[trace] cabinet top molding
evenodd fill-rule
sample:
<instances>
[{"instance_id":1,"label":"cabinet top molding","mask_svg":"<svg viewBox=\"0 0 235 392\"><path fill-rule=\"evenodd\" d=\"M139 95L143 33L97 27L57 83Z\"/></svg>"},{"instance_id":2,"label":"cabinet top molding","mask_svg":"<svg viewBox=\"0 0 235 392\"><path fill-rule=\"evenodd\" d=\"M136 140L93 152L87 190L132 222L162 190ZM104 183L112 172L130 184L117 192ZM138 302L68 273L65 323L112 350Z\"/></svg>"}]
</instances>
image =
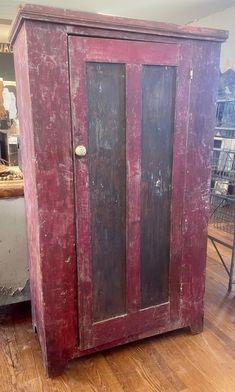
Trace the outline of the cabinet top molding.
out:
<instances>
[{"instance_id":1,"label":"cabinet top molding","mask_svg":"<svg viewBox=\"0 0 235 392\"><path fill-rule=\"evenodd\" d=\"M94 13L75 11L58 8L27 4L19 7L15 18L12 23L9 38L10 42L13 43L23 22L26 20L31 20L45 22L49 22L79 27L86 27L99 29L114 30L152 35L179 38L184 38L200 40L216 41L223 42L228 38L228 31L215 29L194 27L190 25L180 25L157 22L120 17L106 15Z\"/></svg>"}]
</instances>

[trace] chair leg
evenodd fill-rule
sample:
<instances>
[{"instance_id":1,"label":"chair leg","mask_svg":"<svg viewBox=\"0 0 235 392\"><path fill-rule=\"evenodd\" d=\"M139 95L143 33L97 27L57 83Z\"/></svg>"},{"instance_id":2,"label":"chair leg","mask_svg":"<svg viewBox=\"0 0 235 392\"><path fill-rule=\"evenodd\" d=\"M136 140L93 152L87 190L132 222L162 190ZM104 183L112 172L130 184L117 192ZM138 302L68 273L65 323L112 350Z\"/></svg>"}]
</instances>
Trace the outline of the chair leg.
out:
<instances>
[{"instance_id":1,"label":"chair leg","mask_svg":"<svg viewBox=\"0 0 235 392\"><path fill-rule=\"evenodd\" d=\"M230 292L235 289L235 240L234 238L233 244L233 248L232 252L231 263L229 277L229 284L228 291Z\"/></svg>"}]
</instances>

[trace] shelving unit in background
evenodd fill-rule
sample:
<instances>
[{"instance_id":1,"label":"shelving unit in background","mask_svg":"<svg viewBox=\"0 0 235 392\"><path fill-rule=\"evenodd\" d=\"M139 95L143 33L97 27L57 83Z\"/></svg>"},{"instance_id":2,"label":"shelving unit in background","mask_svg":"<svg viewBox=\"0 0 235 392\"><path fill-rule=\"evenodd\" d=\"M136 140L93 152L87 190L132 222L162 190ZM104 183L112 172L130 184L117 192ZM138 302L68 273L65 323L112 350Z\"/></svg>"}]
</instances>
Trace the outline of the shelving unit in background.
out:
<instances>
[{"instance_id":1,"label":"shelving unit in background","mask_svg":"<svg viewBox=\"0 0 235 392\"><path fill-rule=\"evenodd\" d=\"M219 98L217 101L217 107L216 122L212 166L211 189L210 206L209 237L213 245L221 262L225 268L229 278L228 290L230 291L235 288L235 194L235 71L229 70L221 75L221 80L219 94ZM230 261L229 265L224 259L223 252L224 247L230 249L231 253Z\"/></svg>"}]
</instances>

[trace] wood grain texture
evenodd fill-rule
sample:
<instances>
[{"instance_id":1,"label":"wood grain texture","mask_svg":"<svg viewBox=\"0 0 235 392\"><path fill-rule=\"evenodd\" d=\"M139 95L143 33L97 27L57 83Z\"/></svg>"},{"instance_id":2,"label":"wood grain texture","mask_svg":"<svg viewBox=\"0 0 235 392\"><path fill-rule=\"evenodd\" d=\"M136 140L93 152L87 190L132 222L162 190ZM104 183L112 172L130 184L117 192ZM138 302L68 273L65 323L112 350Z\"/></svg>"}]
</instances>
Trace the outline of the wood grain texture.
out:
<instances>
[{"instance_id":1,"label":"wood grain texture","mask_svg":"<svg viewBox=\"0 0 235 392\"><path fill-rule=\"evenodd\" d=\"M81 392L107 391L112 392L128 392L134 390L138 392L200 392L204 391L215 392L235 392L235 319L234 294L227 295L227 277L223 267L218 261L212 245L208 241L207 276L207 283L205 307L205 326L203 334L191 336L187 330L172 333L134 343L85 358L71 361L62 376L52 380L45 377L42 365L42 356L37 336L32 332L30 315L26 313L16 314L10 319L9 314L6 321L1 320L0 329L0 362L1 392ZM225 249L225 256L229 261L229 252Z\"/></svg>"},{"instance_id":2,"label":"wood grain texture","mask_svg":"<svg viewBox=\"0 0 235 392\"><path fill-rule=\"evenodd\" d=\"M210 159L210 145L214 123L214 104L219 64L219 43L214 41L223 39L221 33L214 32L211 37L204 31L197 31L195 38L202 33L199 40L175 39L192 35L170 31L155 31L154 26L141 22L133 26L133 21L118 21L102 16L100 21L76 14L80 22L70 24L67 17L73 14L62 11L54 18L45 11L43 21L36 20L40 6L33 16L31 7L27 8L23 23L18 27L14 50L17 70L18 96L24 145L23 160L26 176L26 191L28 226L30 249L33 308L33 324L37 327L42 348L45 366L51 376L60 374L68 359L89 354L149 336L188 326L197 333L202 329L207 217ZM130 200L127 204L128 230L135 227L130 238L133 242L127 248L127 297L129 301L127 314L97 323L93 323L92 282L92 250L90 208L88 157L74 162L74 146L81 143L88 147L86 83L84 62L95 61L127 63L127 88L133 90L133 96L127 99L127 154L128 160L126 182ZM140 274L138 269L140 245L140 192L139 188L140 164L138 157L140 152L141 104L140 92L142 64L176 66L176 102L172 181L172 214L170 239L169 302L139 311ZM77 37L80 33L87 36L91 31L98 36L101 30L106 39ZM139 36L142 40L151 41L151 37L162 42L139 42ZM132 156L131 143L136 141ZM191 68L195 73L190 83ZM74 34L68 37L68 30ZM126 40L131 36L132 42Z\"/></svg>"},{"instance_id":3,"label":"wood grain texture","mask_svg":"<svg viewBox=\"0 0 235 392\"><path fill-rule=\"evenodd\" d=\"M135 313L140 307L141 292L140 287L140 200L141 154L141 133L142 101L141 92L142 88L141 84L142 80L142 65L132 64L126 64L126 92L132 92L127 94L126 101L126 158L128 163L127 168L127 297L128 313Z\"/></svg>"},{"instance_id":4,"label":"wood grain texture","mask_svg":"<svg viewBox=\"0 0 235 392\"><path fill-rule=\"evenodd\" d=\"M189 105L191 85L188 80L190 71L192 68L192 49L191 42L185 42L180 44L180 60L179 67L177 67L176 84L175 119L173 155L172 180L172 189L171 212L171 230L170 271L169 275L170 281L170 291L169 289L171 307L170 312L170 318L172 322L178 320L180 313L181 301L182 295L176 296L171 294L180 290L182 281L182 270L185 266L182 262L183 246L182 247L183 229L183 222L184 200L186 165L185 152L187 149L188 129L189 117ZM185 103L187 101L187 106Z\"/></svg>"},{"instance_id":5,"label":"wood grain texture","mask_svg":"<svg viewBox=\"0 0 235 392\"><path fill-rule=\"evenodd\" d=\"M0 186L0 198L18 197L24 195L24 189L23 180L12 180L8 181L1 181Z\"/></svg>"},{"instance_id":6,"label":"wood grain texture","mask_svg":"<svg viewBox=\"0 0 235 392\"><path fill-rule=\"evenodd\" d=\"M22 29L19 39L15 47L17 52L15 58L17 63L16 78L18 86L17 90L22 134L22 151L23 171L26 176L25 185L26 212L28 225L29 250L31 269L31 293L34 305L33 324L37 326L46 364L50 368L50 358L55 357L58 366L77 343L76 280L76 274L74 234L73 167L71 158L72 154L68 71L67 40L63 31L55 26L38 26L37 31L33 28L32 22L28 22L26 29ZM57 142L60 133L65 136L61 142ZM51 346L45 342L52 342Z\"/></svg>"},{"instance_id":7,"label":"wood grain texture","mask_svg":"<svg viewBox=\"0 0 235 392\"><path fill-rule=\"evenodd\" d=\"M163 305L140 310L140 212L141 134L142 112L142 72L147 62L164 65L172 77L170 81L171 87L169 102L171 117L165 117L172 140L173 117L176 119L175 128L180 131L181 136L177 142L174 155L176 168L181 157L179 149L186 138L187 126L187 116L174 116L175 84L173 77L175 70L166 67L177 64L180 60L180 70L177 74L177 90L176 105L181 108L181 113L187 112L188 108L189 64L190 54L189 47L185 48L185 53L179 54L178 44L157 44L103 39L69 37L72 109L74 136L74 145L83 144L88 147L88 153L86 157L75 161L76 202L77 220L79 311L79 332L80 336L79 347L74 356L83 355L142 337L171 329L175 329L185 325L183 319L179 319L179 308L175 305L180 303L179 282L180 265L176 270L175 265L181 263L181 258L174 259L179 243L172 241L170 267L175 277L169 282L165 280L165 288L169 283L170 302ZM105 150L106 144L113 144L117 138L116 131L111 141L109 135L112 124L113 110L103 110L104 119L100 118L98 113L102 107L102 98L94 100L93 109L88 108L89 98L86 89L92 82L90 73L88 82L85 78L85 68L98 61L97 70L111 69L112 64L126 63L126 91L127 157L127 230L128 245L127 258L127 313L98 323L94 323L94 290L96 286L92 259L94 255L92 241L96 241L92 232L92 226L101 222L102 216L96 219L91 210L91 204L95 204L104 194L104 188L97 196L90 195L95 189L91 183L97 180L88 178L94 174L91 166L95 160L105 158L94 155L94 141L98 140L103 146L101 155L108 156ZM171 220L172 230L168 218L168 244L179 228L178 221L181 217L173 214ZM184 198L178 183L174 182L174 197L177 203ZM170 161L166 182L171 178L172 146L166 141L162 143L170 150ZM89 123L97 128L90 147ZM112 263L109 259L102 258L101 266ZM101 79L99 85L99 96L105 87L100 84ZM110 226L114 214L109 214L110 222L106 221ZM116 154L113 158L117 165L119 158ZM111 173L108 166L105 171L105 176ZM98 279L103 273L97 269ZM163 120L158 124L166 128ZM106 185L112 180L112 175L110 180L105 180ZM97 246L106 241L97 241ZM168 210L171 208L168 196ZM169 269L169 259L165 268ZM98 234L104 230L99 227ZM106 108L111 105L108 101ZM114 165L111 160L109 166ZM154 122L151 127L157 126ZM104 181L99 181L99 186ZM169 189L171 195L171 183ZM109 302L117 300L113 298Z\"/></svg>"},{"instance_id":8,"label":"wood grain texture","mask_svg":"<svg viewBox=\"0 0 235 392\"><path fill-rule=\"evenodd\" d=\"M126 313L126 180L126 123L125 90L126 86L125 79L125 66L121 64L100 63L86 63L87 102L88 112L88 137L89 171L90 208L91 220L93 297L93 320L96 322Z\"/></svg>"},{"instance_id":9,"label":"wood grain texture","mask_svg":"<svg viewBox=\"0 0 235 392\"><path fill-rule=\"evenodd\" d=\"M208 227L208 235L209 235L216 238L229 245L232 246L233 242L233 235L230 233L224 231L217 228L212 224L209 224Z\"/></svg>"},{"instance_id":10,"label":"wood grain texture","mask_svg":"<svg viewBox=\"0 0 235 392\"><path fill-rule=\"evenodd\" d=\"M141 277L141 307L144 308L162 303L167 302L169 298L169 280L170 246L171 208L172 170L174 130L175 94L176 86L175 71L174 67L153 66L143 66L142 87L142 116L141 165Z\"/></svg>"},{"instance_id":11,"label":"wood grain texture","mask_svg":"<svg viewBox=\"0 0 235 392\"><path fill-rule=\"evenodd\" d=\"M181 314L184 320L191 319L190 323L194 324L193 318L195 321L195 329L201 330L202 328L203 311L203 305L205 285L205 279L207 232L207 227L209 212L209 181L210 175L212 154L213 134L210 130L214 129L215 125L215 119L216 101L219 72L219 65L220 47L213 43L202 42L196 46L193 42L192 49L192 60L193 78L191 84L191 90L189 108L189 116L187 144L185 158L186 159L185 188L184 209L182 223L182 231L184 239L184 243L182 253L183 264L181 277L182 281L182 301ZM188 301L189 297L191 302L191 306L188 306ZM200 99L203 95L204 99Z\"/></svg>"},{"instance_id":12,"label":"wood grain texture","mask_svg":"<svg viewBox=\"0 0 235 392\"><path fill-rule=\"evenodd\" d=\"M17 42L15 45L15 55L14 60L17 65L16 71L17 89L17 96L20 126L22 131L21 134L21 143L22 141L21 152L22 164L24 167L24 189L25 205L27 221L27 234L29 255L30 275L31 282L30 286L32 302L32 324L37 327L40 336L45 337L45 332L43 323L42 306L42 293L41 289L42 279L40 261L39 225L36 182L34 162L35 158L34 147L34 140L32 131L33 123L31 108L30 95L29 72L29 64L28 60L26 31L25 26L20 31ZM40 339L43 349L45 349L43 338Z\"/></svg>"}]
</instances>

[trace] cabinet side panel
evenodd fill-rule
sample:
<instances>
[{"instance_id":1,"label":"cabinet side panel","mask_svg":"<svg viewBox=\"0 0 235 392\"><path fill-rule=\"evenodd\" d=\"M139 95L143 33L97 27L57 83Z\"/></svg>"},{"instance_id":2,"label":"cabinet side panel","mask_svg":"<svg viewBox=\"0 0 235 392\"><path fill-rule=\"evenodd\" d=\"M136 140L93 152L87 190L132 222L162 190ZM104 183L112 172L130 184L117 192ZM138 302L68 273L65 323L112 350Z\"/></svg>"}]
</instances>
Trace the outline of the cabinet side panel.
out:
<instances>
[{"instance_id":1,"label":"cabinet side panel","mask_svg":"<svg viewBox=\"0 0 235 392\"><path fill-rule=\"evenodd\" d=\"M17 103L20 128L20 140L23 172L24 176L24 191L27 225L27 231L29 256L31 297L32 309L33 325L37 327L41 342L43 345L44 337L42 300L42 281L40 259L39 230L37 191L35 169L35 157L33 133L33 125L31 109L29 71L28 63L27 42L25 26L24 24L21 30L14 45L14 58L17 89Z\"/></svg>"},{"instance_id":2,"label":"cabinet side panel","mask_svg":"<svg viewBox=\"0 0 235 392\"><path fill-rule=\"evenodd\" d=\"M186 151L186 175L183 226L183 253L182 284L181 291L183 296L182 307L182 315L186 323L199 331L202 325L205 284L206 251L207 243L207 231L209 207L210 175L211 165L213 134L214 136L216 100L218 87L219 71L220 43L207 42L193 42L192 74L188 135Z\"/></svg>"},{"instance_id":3,"label":"cabinet side panel","mask_svg":"<svg viewBox=\"0 0 235 392\"><path fill-rule=\"evenodd\" d=\"M40 247L40 259L42 275L42 288L44 300L43 306L46 340L46 364L49 374L53 373L52 366L57 366L71 356L77 344L77 289L75 245L74 202L73 167L73 149L71 139L71 123L69 89L67 37L64 26L45 23L26 21L27 38L31 108L33 115L33 127L35 174L37 191L38 213L38 224Z\"/></svg>"}]
</instances>

